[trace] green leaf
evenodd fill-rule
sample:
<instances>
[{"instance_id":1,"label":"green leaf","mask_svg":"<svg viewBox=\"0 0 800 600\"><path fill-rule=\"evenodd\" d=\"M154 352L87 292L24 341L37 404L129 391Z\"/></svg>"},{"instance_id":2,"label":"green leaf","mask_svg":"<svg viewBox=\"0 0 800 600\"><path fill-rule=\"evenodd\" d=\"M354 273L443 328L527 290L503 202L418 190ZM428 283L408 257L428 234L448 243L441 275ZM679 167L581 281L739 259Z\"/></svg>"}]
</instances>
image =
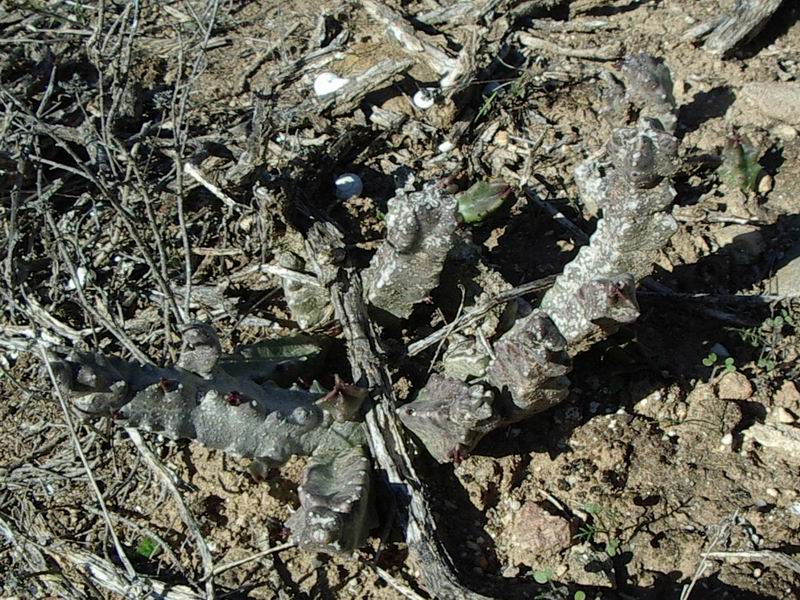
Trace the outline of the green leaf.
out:
<instances>
[{"instance_id":1,"label":"green leaf","mask_svg":"<svg viewBox=\"0 0 800 600\"><path fill-rule=\"evenodd\" d=\"M490 182L477 182L464 192L458 195L457 199L459 212L464 221L471 224L480 222L502 205L511 188L503 181L492 181Z\"/></svg>"},{"instance_id":2,"label":"green leaf","mask_svg":"<svg viewBox=\"0 0 800 600\"><path fill-rule=\"evenodd\" d=\"M755 191L757 181L762 169L758 162L758 153L746 137L738 135L734 135L727 140L721 153L722 163L717 171L721 181L732 190L737 188L746 193Z\"/></svg>"},{"instance_id":3,"label":"green leaf","mask_svg":"<svg viewBox=\"0 0 800 600\"><path fill-rule=\"evenodd\" d=\"M615 539L610 539L605 545L605 550L607 554L611 557L615 556L618 552L620 544L619 540Z\"/></svg>"},{"instance_id":4,"label":"green leaf","mask_svg":"<svg viewBox=\"0 0 800 600\"><path fill-rule=\"evenodd\" d=\"M706 366L712 366L717 362L718 358L718 357L715 352L710 352L706 358L702 360L702 363Z\"/></svg>"},{"instance_id":5,"label":"green leaf","mask_svg":"<svg viewBox=\"0 0 800 600\"><path fill-rule=\"evenodd\" d=\"M574 596L574 600L585 600L586 596L585 592L579 590L575 592Z\"/></svg>"},{"instance_id":6,"label":"green leaf","mask_svg":"<svg viewBox=\"0 0 800 600\"><path fill-rule=\"evenodd\" d=\"M139 542L135 550L137 554L148 560L152 558L160 550L160 546L158 542L152 538L148 537L144 537Z\"/></svg>"},{"instance_id":7,"label":"green leaf","mask_svg":"<svg viewBox=\"0 0 800 600\"><path fill-rule=\"evenodd\" d=\"M544 584L548 583L551 579L553 575L552 571L549 569L542 569L534 572L533 577L536 582L540 584Z\"/></svg>"},{"instance_id":8,"label":"green leaf","mask_svg":"<svg viewBox=\"0 0 800 600\"><path fill-rule=\"evenodd\" d=\"M596 515L601 512L601 508L599 504L595 503L589 503L584 506L584 511L591 515Z\"/></svg>"}]
</instances>

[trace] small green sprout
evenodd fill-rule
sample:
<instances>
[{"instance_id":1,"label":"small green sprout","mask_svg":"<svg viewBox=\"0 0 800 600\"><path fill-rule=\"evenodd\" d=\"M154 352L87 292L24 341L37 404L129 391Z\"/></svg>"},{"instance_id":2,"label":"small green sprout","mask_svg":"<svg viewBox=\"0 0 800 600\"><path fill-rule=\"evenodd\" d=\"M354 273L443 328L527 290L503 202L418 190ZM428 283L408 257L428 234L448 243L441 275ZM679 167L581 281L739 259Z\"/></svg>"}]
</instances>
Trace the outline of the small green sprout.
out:
<instances>
[{"instance_id":1,"label":"small green sprout","mask_svg":"<svg viewBox=\"0 0 800 600\"><path fill-rule=\"evenodd\" d=\"M585 592L579 590L575 592L574 596L574 600L585 600L586 596Z\"/></svg>"},{"instance_id":2,"label":"small green sprout","mask_svg":"<svg viewBox=\"0 0 800 600\"><path fill-rule=\"evenodd\" d=\"M754 191L762 169L758 162L758 153L746 137L737 134L727 139L721 153L722 163L717 171L722 182L731 189L739 189L746 194Z\"/></svg>"},{"instance_id":3,"label":"small green sprout","mask_svg":"<svg viewBox=\"0 0 800 600\"><path fill-rule=\"evenodd\" d=\"M534 570L533 577L536 582L540 584L545 584L552 580L553 574L552 570L546 568L535 571Z\"/></svg>"},{"instance_id":4,"label":"small green sprout","mask_svg":"<svg viewBox=\"0 0 800 600\"><path fill-rule=\"evenodd\" d=\"M457 197L458 207L459 212L464 222L472 224L481 222L491 213L499 208L512 190L505 182L496 180L488 182L477 182Z\"/></svg>"},{"instance_id":5,"label":"small green sprout","mask_svg":"<svg viewBox=\"0 0 800 600\"><path fill-rule=\"evenodd\" d=\"M148 560L154 557L160 549L160 546L158 542L152 538L148 537L145 537L140 539L140 540L136 547L136 554Z\"/></svg>"},{"instance_id":6,"label":"small green sprout","mask_svg":"<svg viewBox=\"0 0 800 600\"><path fill-rule=\"evenodd\" d=\"M603 543L604 549L606 553L609 557L613 557L620 553L621 541L613 534L613 530L616 526L616 517L613 511L605 509L596 503L588 503L582 508L585 512L593 517L593 522L583 525L573 537L579 541L586 542ZM602 536L605 540L599 540Z\"/></svg>"},{"instance_id":7,"label":"small green sprout","mask_svg":"<svg viewBox=\"0 0 800 600\"><path fill-rule=\"evenodd\" d=\"M710 367L716 364L718 357L716 353L711 352L701 361L704 366Z\"/></svg>"},{"instance_id":8,"label":"small green sprout","mask_svg":"<svg viewBox=\"0 0 800 600\"><path fill-rule=\"evenodd\" d=\"M707 367L714 367L714 373L716 369L721 367L726 372L736 372L735 359L731 357L727 357L719 364L720 357L714 352L710 352L702 361L702 364Z\"/></svg>"}]
</instances>

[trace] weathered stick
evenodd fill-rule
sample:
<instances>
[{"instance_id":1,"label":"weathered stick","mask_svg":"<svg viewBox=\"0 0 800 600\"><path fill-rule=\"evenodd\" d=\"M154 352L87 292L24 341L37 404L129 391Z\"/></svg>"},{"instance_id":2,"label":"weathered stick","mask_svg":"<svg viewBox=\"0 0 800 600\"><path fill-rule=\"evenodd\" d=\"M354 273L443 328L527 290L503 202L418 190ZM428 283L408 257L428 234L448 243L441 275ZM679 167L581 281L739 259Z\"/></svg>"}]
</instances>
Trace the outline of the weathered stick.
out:
<instances>
[{"instance_id":1,"label":"weathered stick","mask_svg":"<svg viewBox=\"0 0 800 600\"><path fill-rule=\"evenodd\" d=\"M459 600L464 599L478 600L485 597L470 591L459 582L454 570L453 562L440 540L423 485L416 472L407 449L402 427L395 412L396 402L380 343L367 314L360 277L354 269L341 266L344 254L341 234L331 224L316 224L309 233L307 241L310 257L319 279L329 285L336 315L343 328L354 379L358 384L370 387L374 404L366 416L368 440L375 460L384 472L390 489L397 497L397 504L402 513L408 547L420 570L427 590L434 598Z\"/></svg>"}]
</instances>

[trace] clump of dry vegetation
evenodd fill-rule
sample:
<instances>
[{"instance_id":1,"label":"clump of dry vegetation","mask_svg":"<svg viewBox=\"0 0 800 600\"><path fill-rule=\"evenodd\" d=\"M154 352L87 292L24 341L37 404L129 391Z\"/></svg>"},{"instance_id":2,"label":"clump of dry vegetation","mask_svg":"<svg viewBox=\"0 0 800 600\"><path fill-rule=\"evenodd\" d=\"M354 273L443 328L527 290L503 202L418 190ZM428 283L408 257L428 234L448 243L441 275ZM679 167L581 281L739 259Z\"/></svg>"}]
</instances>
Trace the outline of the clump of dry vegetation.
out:
<instances>
[{"instance_id":1,"label":"clump of dry vegetation","mask_svg":"<svg viewBox=\"0 0 800 600\"><path fill-rule=\"evenodd\" d=\"M793 549L800 541L798 338L800 261L797 257L800 77L798 8L776 0L713 1L683 16L676 3L597 0L275 3L220 1L162 3L15 0L0 10L0 206L3 216L0 496L2 592L24 597L292 597L581 598L681 596L788 597L800 589Z\"/></svg>"}]
</instances>

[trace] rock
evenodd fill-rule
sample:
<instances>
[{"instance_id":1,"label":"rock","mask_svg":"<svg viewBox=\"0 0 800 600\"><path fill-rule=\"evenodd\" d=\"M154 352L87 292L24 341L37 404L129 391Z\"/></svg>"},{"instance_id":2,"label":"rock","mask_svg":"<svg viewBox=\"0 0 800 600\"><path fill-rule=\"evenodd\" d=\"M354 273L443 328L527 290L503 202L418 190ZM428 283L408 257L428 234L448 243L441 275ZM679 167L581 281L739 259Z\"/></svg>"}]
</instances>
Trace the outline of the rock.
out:
<instances>
[{"instance_id":1,"label":"rock","mask_svg":"<svg viewBox=\"0 0 800 600\"><path fill-rule=\"evenodd\" d=\"M572 582L578 585L604 587L610 587L615 580L613 573L613 565L609 556L601 551L593 549L588 542L572 547L567 558L567 563L569 567L569 575Z\"/></svg>"},{"instance_id":2,"label":"rock","mask_svg":"<svg viewBox=\"0 0 800 600\"><path fill-rule=\"evenodd\" d=\"M736 372L730 372L723 375L718 384L718 395L721 400L748 400L753 394L753 387L749 380L742 373Z\"/></svg>"},{"instance_id":3,"label":"rock","mask_svg":"<svg viewBox=\"0 0 800 600\"><path fill-rule=\"evenodd\" d=\"M569 522L561 517L551 514L534 502L526 501L514 516L510 529L509 557L512 564L522 564L535 568L540 567L542 563L542 558L556 554L572 545L572 530Z\"/></svg>"},{"instance_id":4,"label":"rock","mask_svg":"<svg viewBox=\"0 0 800 600\"><path fill-rule=\"evenodd\" d=\"M798 131L793 127L789 125L784 124L780 124L772 128L772 133L779 138L785 141L792 141L798 137Z\"/></svg>"},{"instance_id":5,"label":"rock","mask_svg":"<svg viewBox=\"0 0 800 600\"><path fill-rule=\"evenodd\" d=\"M773 188L774 182L772 176L768 174L764 174L759 180L758 183L757 190L760 195L765 195L770 192Z\"/></svg>"},{"instance_id":6,"label":"rock","mask_svg":"<svg viewBox=\"0 0 800 600\"><path fill-rule=\"evenodd\" d=\"M768 423L760 424L756 423L743 432L745 441L750 442L755 441L763 447L773 450L788 462L797 463L800 459L800 428L791 425L779 423L772 424Z\"/></svg>"},{"instance_id":7,"label":"rock","mask_svg":"<svg viewBox=\"0 0 800 600\"><path fill-rule=\"evenodd\" d=\"M800 125L800 82L756 82L743 85L740 93L747 102L769 118L793 125Z\"/></svg>"},{"instance_id":8,"label":"rock","mask_svg":"<svg viewBox=\"0 0 800 600\"><path fill-rule=\"evenodd\" d=\"M800 407L800 392L792 381L785 381L780 389L776 393L774 398L776 403L781 406L790 407Z\"/></svg>"},{"instance_id":9,"label":"rock","mask_svg":"<svg viewBox=\"0 0 800 600\"><path fill-rule=\"evenodd\" d=\"M764 250L766 246L761 232L757 226L735 224L722 227L716 234L716 240L721 249L725 252L730 254L737 263L742 264L750 264L756 261Z\"/></svg>"},{"instance_id":10,"label":"rock","mask_svg":"<svg viewBox=\"0 0 800 600\"><path fill-rule=\"evenodd\" d=\"M792 296L796 296L800 295L800 243L792 247L786 254L782 260L782 264L775 273L774 280L779 295Z\"/></svg>"},{"instance_id":11,"label":"rock","mask_svg":"<svg viewBox=\"0 0 800 600\"><path fill-rule=\"evenodd\" d=\"M793 424L796 420L793 414L784 407L778 406L770 410L767 415L767 419L769 422L783 424Z\"/></svg>"}]
</instances>

